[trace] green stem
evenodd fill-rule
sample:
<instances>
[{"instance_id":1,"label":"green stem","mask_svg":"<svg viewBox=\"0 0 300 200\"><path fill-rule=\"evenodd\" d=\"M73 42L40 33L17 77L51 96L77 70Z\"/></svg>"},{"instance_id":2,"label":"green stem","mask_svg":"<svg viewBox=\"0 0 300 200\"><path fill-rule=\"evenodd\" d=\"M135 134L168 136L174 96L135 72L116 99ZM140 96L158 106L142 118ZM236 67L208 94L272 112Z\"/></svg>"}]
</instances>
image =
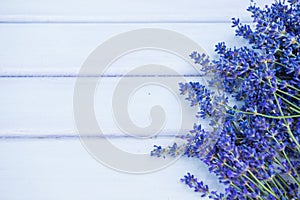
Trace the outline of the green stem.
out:
<instances>
[{"instance_id":1,"label":"green stem","mask_svg":"<svg viewBox=\"0 0 300 200\"><path fill-rule=\"evenodd\" d=\"M286 118L283 118L284 122L285 126L286 125L289 136L290 136L297 146L298 151L300 152L300 146L297 140L294 136L294 134L293 134L289 125L286 120ZM280 112L281 116L284 116L284 114L281 107L277 97L275 93L273 95L275 99L277 105ZM271 86L272 87L273 87L269 78L268 81ZM288 94L287 92L286 94Z\"/></svg>"},{"instance_id":2,"label":"green stem","mask_svg":"<svg viewBox=\"0 0 300 200\"><path fill-rule=\"evenodd\" d=\"M286 154L284 150L283 153L285 158L288 162L290 166L295 172L297 175L298 177L298 174L296 170L294 168ZM294 181L300 188L299 181L293 177L290 173L287 173ZM278 158L275 157L275 162L281 166L283 169L284 167L278 159ZM289 187L283 178L279 175L279 177L283 183L284 183L286 187Z\"/></svg>"},{"instance_id":3,"label":"green stem","mask_svg":"<svg viewBox=\"0 0 300 200\"><path fill-rule=\"evenodd\" d=\"M276 62L272 62L279 65L284 67L287 66L283 64L275 61Z\"/></svg>"},{"instance_id":4,"label":"green stem","mask_svg":"<svg viewBox=\"0 0 300 200\"><path fill-rule=\"evenodd\" d=\"M300 187L300 183L295 177L290 174L289 175L298 186Z\"/></svg>"},{"instance_id":5,"label":"green stem","mask_svg":"<svg viewBox=\"0 0 300 200\"><path fill-rule=\"evenodd\" d=\"M273 195L275 198L279 200L280 199L274 192L270 190L259 180L257 178L249 169L248 172L260 186L268 192L269 192L269 194ZM244 175L248 180L253 181L252 179L245 175Z\"/></svg>"},{"instance_id":6,"label":"green stem","mask_svg":"<svg viewBox=\"0 0 300 200\"><path fill-rule=\"evenodd\" d=\"M297 97L288 93L277 88L276 87L276 91L278 91L286 95L296 99L300 101L300 98ZM269 81L268 79L269 83L268 83L265 81L261 79L260 80L266 84L271 87L273 87L271 83L270 84L270 78ZM259 78L256 74L255 76L259 79Z\"/></svg>"},{"instance_id":7,"label":"green stem","mask_svg":"<svg viewBox=\"0 0 300 200\"><path fill-rule=\"evenodd\" d=\"M297 88L288 84L287 86L291 88L292 89L296 90L296 91L300 92L300 89Z\"/></svg>"},{"instance_id":8,"label":"green stem","mask_svg":"<svg viewBox=\"0 0 300 200\"><path fill-rule=\"evenodd\" d=\"M282 152L285 158L286 159L293 170L298 178L299 178L299 176L296 169L295 169L290 160L286 154L284 150ZM288 173L291 178L295 181L295 184L296 182L299 187L300 187L300 182L294 177L289 173Z\"/></svg>"},{"instance_id":9,"label":"green stem","mask_svg":"<svg viewBox=\"0 0 300 200\"><path fill-rule=\"evenodd\" d=\"M300 89L291 85L287 83L286 82L286 86L299 92L300 92ZM276 76L277 81L282 82L282 80L277 77ZM278 63L276 64L280 64L282 63ZM284 65L283 64L283 66L284 66Z\"/></svg>"},{"instance_id":10,"label":"green stem","mask_svg":"<svg viewBox=\"0 0 300 200\"><path fill-rule=\"evenodd\" d=\"M262 186L259 184L259 186L258 187L256 181L253 180L251 178L246 175L245 174L243 175L246 179L248 179L250 182L252 182L254 185L256 185L260 190L263 194L268 195L268 193L265 190L262 190L262 188L260 187L259 186Z\"/></svg>"},{"instance_id":11,"label":"green stem","mask_svg":"<svg viewBox=\"0 0 300 200\"><path fill-rule=\"evenodd\" d=\"M272 181L275 182L276 185L281 188L284 193L283 195L280 191L280 193L285 197L286 197L286 188L284 188L280 182L276 179L276 174L274 178Z\"/></svg>"},{"instance_id":12,"label":"green stem","mask_svg":"<svg viewBox=\"0 0 300 200\"><path fill-rule=\"evenodd\" d=\"M253 188L247 183L246 182L246 186L248 186L248 187L251 191L253 194L255 192ZM262 197L258 196L257 197L257 198L263 200Z\"/></svg>"},{"instance_id":13,"label":"green stem","mask_svg":"<svg viewBox=\"0 0 300 200\"><path fill-rule=\"evenodd\" d=\"M296 118L300 117L300 115L283 116L276 116L261 114L263 113L251 112L243 111L236 109L233 108L224 104L219 103L221 104L218 105L222 105L228 108L229 109L234 111L237 112L250 115L255 115L264 117L268 118L277 119L281 119Z\"/></svg>"},{"instance_id":14,"label":"green stem","mask_svg":"<svg viewBox=\"0 0 300 200\"><path fill-rule=\"evenodd\" d=\"M284 157L288 162L290 166L294 171L297 176L299 177L297 172L291 162L289 158L286 154L284 149L283 148L282 153ZM273 141L274 139L277 144L282 144L274 137L276 136L272 135ZM283 167L284 168L282 165L280 161L278 161L282 168ZM298 183L298 181L295 182Z\"/></svg>"},{"instance_id":15,"label":"green stem","mask_svg":"<svg viewBox=\"0 0 300 200\"><path fill-rule=\"evenodd\" d=\"M293 95L283 91L279 89L276 89L276 91L278 91L282 93L295 99L300 101L300 98L297 97Z\"/></svg>"},{"instance_id":16,"label":"green stem","mask_svg":"<svg viewBox=\"0 0 300 200\"><path fill-rule=\"evenodd\" d=\"M288 133L297 146L298 151L300 152L300 146L297 140L294 136L294 135L291 130L290 127L285 118L283 118L283 119L288 131ZM284 115L279 102L277 97L274 93L274 97L278 107L281 115L284 116Z\"/></svg>"},{"instance_id":17,"label":"green stem","mask_svg":"<svg viewBox=\"0 0 300 200\"><path fill-rule=\"evenodd\" d=\"M287 180L285 180L278 174L276 174L277 176L280 180L285 186L286 187L288 188L289 186L286 181Z\"/></svg>"},{"instance_id":18,"label":"green stem","mask_svg":"<svg viewBox=\"0 0 300 200\"><path fill-rule=\"evenodd\" d=\"M290 166L297 176L298 178L299 176L296 170L292 164L290 160L286 154L284 149L283 148L282 152L284 156L284 157L288 162L289 166ZM281 144L282 143L278 141L274 135L272 135L272 137L277 144ZM278 165L279 163L281 167L284 168L284 167L278 159L278 158L275 157L276 160L277 158ZM299 182L296 178L295 180L294 180L296 184L300 187ZM290 175L292 174L288 173L289 176L292 176Z\"/></svg>"},{"instance_id":19,"label":"green stem","mask_svg":"<svg viewBox=\"0 0 300 200\"><path fill-rule=\"evenodd\" d=\"M273 184L273 186L275 186L277 190L278 190L282 197L287 195L285 194L287 193L283 194L281 190L280 188L279 190L279 186L275 183L274 179L276 178L272 177L270 179ZM284 190L283 189L283 191L284 191Z\"/></svg>"},{"instance_id":20,"label":"green stem","mask_svg":"<svg viewBox=\"0 0 300 200\"><path fill-rule=\"evenodd\" d=\"M296 108L290 107L289 108L295 112L299 112L300 114L300 111L295 109Z\"/></svg>"},{"instance_id":21,"label":"green stem","mask_svg":"<svg viewBox=\"0 0 300 200\"><path fill-rule=\"evenodd\" d=\"M289 104L297 109L299 110L294 111L300 113L300 107L294 104L282 96L278 94L276 94L277 96L281 98L281 99Z\"/></svg>"},{"instance_id":22,"label":"green stem","mask_svg":"<svg viewBox=\"0 0 300 200\"><path fill-rule=\"evenodd\" d=\"M269 184L267 180L265 180L264 183L271 191L272 189L272 188ZM265 170L264 169L264 171L265 171Z\"/></svg>"}]
</instances>

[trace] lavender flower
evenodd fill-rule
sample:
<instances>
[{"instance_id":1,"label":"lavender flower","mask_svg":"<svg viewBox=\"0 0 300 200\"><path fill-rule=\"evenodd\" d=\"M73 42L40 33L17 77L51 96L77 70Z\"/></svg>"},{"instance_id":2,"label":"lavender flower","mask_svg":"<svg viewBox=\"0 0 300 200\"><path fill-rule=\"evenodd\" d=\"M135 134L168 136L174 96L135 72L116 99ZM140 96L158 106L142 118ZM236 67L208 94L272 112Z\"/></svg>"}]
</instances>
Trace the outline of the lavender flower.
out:
<instances>
[{"instance_id":1,"label":"lavender flower","mask_svg":"<svg viewBox=\"0 0 300 200\"><path fill-rule=\"evenodd\" d=\"M248 41L250 46L228 48L224 42L217 44L215 50L219 58L211 62L206 55L194 52L189 56L200 66L204 74L213 74L214 78L210 82L210 87L224 90L226 95L212 92L211 89L196 82L184 83L179 84L181 94L185 95L190 104L198 110L197 118L210 120L211 130L206 130L199 124L195 124L193 130L182 138L186 141L186 145L179 147L175 144L168 148L156 147L152 154L159 156L163 153L174 156L176 151L183 151L186 156L201 160L209 167L209 171L219 177L219 182L225 185L226 189L224 194L209 190L209 187L189 173L181 180L196 192L213 199L300 199L300 70L300 0L289 0L287 1L277 1L270 6L263 8L257 7L253 2L247 9L251 14L256 28L252 29L248 24L242 24L240 19L232 18L232 25L236 30L236 35L242 37ZM240 106L228 106L229 97L238 101Z\"/></svg>"}]
</instances>

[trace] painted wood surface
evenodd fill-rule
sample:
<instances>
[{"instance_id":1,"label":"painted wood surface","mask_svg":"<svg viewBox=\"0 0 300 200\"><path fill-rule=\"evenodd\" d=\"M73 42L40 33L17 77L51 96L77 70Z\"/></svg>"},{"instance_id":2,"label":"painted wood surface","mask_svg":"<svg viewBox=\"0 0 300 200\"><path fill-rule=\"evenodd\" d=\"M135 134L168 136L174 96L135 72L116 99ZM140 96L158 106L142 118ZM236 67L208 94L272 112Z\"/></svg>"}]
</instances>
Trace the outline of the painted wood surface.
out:
<instances>
[{"instance_id":1,"label":"painted wood surface","mask_svg":"<svg viewBox=\"0 0 300 200\"><path fill-rule=\"evenodd\" d=\"M141 28L160 28L172 30L185 35L198 43L210 56L215 57L214 46L217 42L226 41L230 45L243 45L244 41L235 39L230 23L232 17L240 17L244 23L251 23L250 14L245 10L249 2L237 0L183 1L176 0L156 1L119 0L103 1L89 0L85 1L57 0L47 1L30 0L25 2L17 0L1 1L0 12L0 88L1 95L0 104L0 120L0 200L28 200L43 199L47 200L120 199L146 200L159 199L173 200L182 199L199 199L199 194L194 193L178 181L188 171L194 173L213 188L222 189L215 177L207 172L207 168L201 163L193 159L181 158L171 166L157 172L140 175L135 175L117 172L100 164L88 153L80 142L74 122L73 99L74 84L80 68L87 57L99 44L120 33ZM184 98L156 86L143 87L134 94L129 104L128 111L133 122L143 127L151 122L149 115L152 106L159 104L165 109L167 122L161 134L157 137L141 140L124 135L118 128L113 119L111 103L114 89L124 74L138 66L153 63L169 66L183 76L186 81L200 80L195 71L188 63L173 55L164 52L149 50L142 50L125 56L113 63L102 82L96 93L96 115L108 139L119 148L132 153L141 152L148 153L154 144L168 145L176 133L181 109L187 110L192 125L195 121L195 112L187 103L180 109L178 102L184 102ZM136 74L126 78L133 82L139 79L145 79L144 74ZM258 0L258 4L263 5L273 1ZM167 74L162 74L163 79L173 79ZM154 163L160 160L153 158Z\"/></svg>"},{"instance_id":2,"label":"painted wood surface","mask_svg":"<svg viewBox=\"0 0 300 200\"><path fill-rule=\"evenodd\" d=\"M190 0L183 1L177 0L169 0L161 1L157 0L151 1L125 0L96 1L98 0L76 1L66 0L62 1L56 0L48 1L30 0L23 4L21 0L2 1L0 10L2 22L77 22L108 22L106 23L119 22L121 23L126 22L176 22L228 22L233 17L238 16L244 18L245 22L250 20L249 14L245 10L251 1L230 0L226 1L220 0L203 1L203 0L196 1ZM258 0L256 1L260 6L273 1L271 0Z\"/></svg>"}]
</instances>

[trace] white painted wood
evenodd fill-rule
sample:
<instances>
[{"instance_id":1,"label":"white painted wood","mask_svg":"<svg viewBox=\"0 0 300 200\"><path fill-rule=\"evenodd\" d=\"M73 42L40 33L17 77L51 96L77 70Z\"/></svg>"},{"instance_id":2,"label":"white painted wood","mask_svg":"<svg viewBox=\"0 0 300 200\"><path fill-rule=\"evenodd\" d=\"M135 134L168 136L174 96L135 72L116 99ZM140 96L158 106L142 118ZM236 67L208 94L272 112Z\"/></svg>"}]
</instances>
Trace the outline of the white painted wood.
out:
<instances>
[{"instance_id":1,"label":"white painted wood","mask_svg":"<svg viewBox=\"0 0 300 200\"><path fill-rule=\"evenodd\" d=\"M81 144L74 128L72 104L72 97L75 78L0 78L0 91L3 95L0 101L0 112L4 113L0 118L0 158L1 162L0 171L0 181L3 186L0 190L0 199L15 200L29 200L33 199L60 200L68 199L81 200L88 198L95 199L146 199L199 199L199 194L195 193L178 181L182 176L188 172L194 173L214 189L222 190L222 186L216 184L218 180L212 175L208 174L207 169L203 164L196 160L182 158L174 164L163 170L151 174L135 175L117 172L102 165L92 158ZM155 101L147 100L149 92L167 110L167 104L173 109L165 111L170 122L168 129L163 132L161 136L168 136L141 140L125 137L114 126L110 120L108 111L97 111L103 121L106 137L111 143L123 150L134 153L149 153L154 144L166 146L173 141L176 122L176 117L179 113L174 102L174 97L155 88L146 88L138 93L131 111L134 120L139 124L147 123L147 113L140 113L140 109L146 104L152 105ZM119 78L104 78L104 88L100 91L109 93L98 106L104 108L110 99L110 93ZM186 109L190 110L191 124L194 120L193 110L186 105ZM153 158L153 162L159 162L159 159ZM138 77L131 77L132 82ZM191 81L198 78L190 78Z\"/></svg>"},{"instance_id":2,"label":"white painted wood","mask_svg":"<svg viewBox=\"0 0 300 200\"><path fill-rule=\"evenodd\" d=\"M117 172L102 165L92 158L83 147L78 140L35 140L13 141L6 141L0 140L0 158L1 162L0 171L0 199L11 200L30 200L34 199L53 200L63 200L70 199L74 200L97 199L102 199L117 200L121 199L140 200L148 200L159 199L164 200L199 199L199 194L194 193L178 180L189 171L201 178L214 189L223 189L217 183L216 178L212 175L207 173L207 168L197 160L182 158L170 166L160 171L148 174L135 175ZM153 162L159 162L159 159L153 158Z\"/></svg>"},{"instance_id":3,"label":"white painted wood","mask_svg":"<svg viewBox=\"0 0 300 200\"><path fill-rule=\"evenodd\" d=\"M1 1L0 15L0 22L56 22L104 22L108 23L119 22L178 22L228 22L233 17L239 16L246 21L250 20L249 14L245 11L250 1L230 0L225 1L221 0L199 1L189 0L184 1L178 0L167 0L161 1L157 0L151 1L125 0L98 1L96 0L78 1L65 0L63 1L58 0L48 1L30 0L25 3L19 0ZM257 3L263 5L272 2L271 0L256 0Z\"/></svg>"},{"instance_id":4,"label":"white painted wood","mask_svg":"<svg viewBox=\"0 0 300 200\"><path fill-rule=\"evenodd\" d=\"M227 41L229 45L242 45L244 40L236 41L229 23L232 17L240 17L245 22L251 22L250 15L245 10L249 2L237 0L184 1L178 0L153 1L123 0L100 1L94 0L81 1L59 0L47 1L31 0L24 2L17 0L1 1L0 12L0 90L1 94L0 103L0 156L0 199L11 200L21 200L43 199L47 200L120 199L144 200L161 199L199 199L199 194L195 194L178 181L188 171L194 173L214 189L222 189L213 175L208 174L206 167L199 161L183 158L166 169L151 174L135 175L120 173L105 167L93 159L83 147L80 142L75 128L73 112L73 94L75 79L80 67L89 54L100 44L111 37L123 32L141 28L163 28L173 30L183 34L198 42L210 55L214 56L214 45L220 41ZM177 97L159 88L152 86L143 88L134 94L129 104L129 114L137 125L144 126L149 123L149 110L155 104L162 105L166 112L168 121L161 135L155 138L139 140L128 137L121 133L113 120L110 104L114 89L121 77L109 77L114 75L122 76L135 67L145 64L154 63L168 66L184 75L195 75L195 70L187 63L172 55L155 51L142 51L122 58L112 65L98 90L105 94L96 93L96 114L107 137L111 142L120 148L130 152L149 152L154 144L168 145L175 134L177 128L180 110L176 102ZM187 130L193 125L195 111L185 103L183 109L188 110L191 123ZM128 80L134 81L146 77L129 77ZM260 4L266 4L273 1L256 0ZM179 97L179 102L184 102L183 97ZM195 77L186 80L200 80ZM152 161L159 162L159 158Z\"/></svg>"},{"instance_id":5,"label":"white painted wood","mask_svg":"<svg viewBox=\"0 0 300 200\"><path fill-rule=\"evenodd\" d=\"M0 78L0 91L2 95L0 99L0 112L5 114L0 115L0 137L16 136L37 137L72 137L77 136L74 120L73 103L73 94L76 78ZM176 85L170 88L173 92L151 83L146 86L141 88L136 91L132 90L132 95L128 104L128 111L131 119L136 126L144 127L151 123L150 115L150 111L153 106L160 105L164 109L166 116L166 123L160 135L176 135L180 128L181 116L191 122L183 127L186 132L193 128L193 123L197 121L195 117L197 110L190 107L184 96L179 96L179 91ZM120 136L124 136L114 118L112 99L116 87L122 78L103 78L99 84L95 94L95 111L98 122L104 134L109 137ZM130 84L142 79L147 81L155 80L151 77L131 77L127 79ZM186 77L184 81L202 81L202 79L195 77ZM176 84L177 78L167 77L163 77L161 79L168 79ZM119 101L117 102L125 106L128 102ZM187 115L182 116L182 111L187 112ZM158 84L161 78L158 78L155 83ZM207 122L202 121L203 125Z\"/></svg>"},{"instance_id":6,"label":"white painted wood","mask_svg":"<svg viewBox=\"0 0 300 200\"><path fill-rule=\"evenodd\" d=\"M234 31L229 23L203 24L192 23L194 24L112 24L80 24L82 25L71 24L0 24L0 61L0 75L11 75L15 76L22 75L75 75L79 72L80 67L94 49L102 43L113 36L124 32L141 28L160 28L172 30L182 34L197 42L210 55L214 56L214 46L221 41L227 41L229 45L238 45L245 42L242 40L235 40ZM182 74L195 74L195 72L188 63L184 61L180 58L168 53L156 50L149 51L143 50L124 56L112 65L108 75L121 75L127 72L134 67L141 65L153 63L170 66L175 70Z\"/></svg>"}]
</instances>

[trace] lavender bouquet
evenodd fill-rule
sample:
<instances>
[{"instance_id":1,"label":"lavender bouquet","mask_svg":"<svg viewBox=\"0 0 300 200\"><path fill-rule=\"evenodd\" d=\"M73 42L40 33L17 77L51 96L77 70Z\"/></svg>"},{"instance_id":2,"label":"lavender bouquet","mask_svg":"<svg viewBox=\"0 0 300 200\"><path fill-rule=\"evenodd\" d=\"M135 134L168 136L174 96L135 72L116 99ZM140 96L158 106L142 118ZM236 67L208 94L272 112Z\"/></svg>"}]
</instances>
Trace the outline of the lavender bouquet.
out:
<instances>
[{"instance_id":1,"label":"lavender bouquet","mask_svg":"<svg viewBox=\"0 0 300 200\"><path fill-rule=\"evenodd\" d=\"M195 124L193 130L182 138L188 142L183 146L176 145L166 148L157 145L152 152L153 156L175 155L180 151L184 151L184 155L198 159L208 165L210 172L214 173L222 184L226 186L225 192L211 191L208 186L189 173L180 180L197 192L212 199L300 199L300 65L300 0L290 0L286 2L277 0L273 5L261 8L252 3L247 10L251 12L255 26L245 25L241 23L239 19L233 19L233 25L236 29L236 35L242 37L250 43L242 47L227 48L224 42L216 44L216 51L219 56L217 60L212 61L205 55L201 55L195 52L190 55L193 60L201 66L201 70L207 75L212 74L214 78L210 81L210 87L204 86L197 82L180 83L180 92L199 111L197 117L203 119L210 120L210 129L202 129L201 124ZM231 105L228 97L235 98L238 105ZM215 88L219 91L223 89L224 93L216 92Z\"/></svg>"}]
</instances>

